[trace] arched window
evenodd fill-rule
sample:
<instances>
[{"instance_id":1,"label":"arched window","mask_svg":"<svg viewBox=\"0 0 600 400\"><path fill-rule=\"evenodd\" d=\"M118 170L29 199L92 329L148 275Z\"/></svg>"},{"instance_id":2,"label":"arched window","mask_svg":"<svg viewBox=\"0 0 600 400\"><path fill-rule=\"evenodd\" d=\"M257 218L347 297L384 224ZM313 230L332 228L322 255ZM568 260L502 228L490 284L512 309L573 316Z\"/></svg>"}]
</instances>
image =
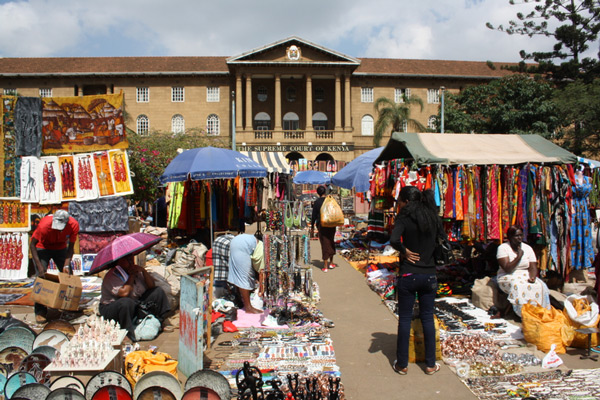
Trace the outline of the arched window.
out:
<instances>
[{"instance_id":1,"label":"arched window","mask_svg":"<svg viewBox=\"0 0 600 400\"><path fill-rule=\"evenodd\" d=\"M326 115L325 114L321 112L316 112L318 113L313 114L312 121L312 125L313 123L314 130L327 130L328 124L327 125L328 120Z\"/></svg>"},{"instance_id":2,"label":"arched window","mask_svg":"<svg viewBox=\"0 0 600 400\"><path fill-rule=\"evenodd\" d=\"M220 123L219 118L216 114L212 114L207 117L207 134L210 135L219 135L220 133Z\"/></svg>"},{"instance_id":3,"label":"arched window","mask_svg":"<svg viewBox=\"0 0 600 400\"><path fill-rule=\"evenodd\" d=\"M365 136L373 136L374 134L374 121L373 117L369 115L364 115L361 121L361 134Z\"/></svg>"},{"instance_id":4,"label":"arched window","mask_svg":"<svg viewBox=\"0 0 600 400\"><path fill-rule=\"evenodd\" d=\"M293 112L289 112L284 115L283 120L283 130L298 130L299 128L299 119L298 115Z\"/></svg>"},{"instance_id":5,"label":"arched window","mask_svg":"<svg viewBox=\"0 0 600 400\"><path fill-rule=\"evenodd\" d=\"M271 130L271 119L268 113L264 112L260 112L255 115L254 120L254 129L257 130Z\"/></svg>"},{"instance_id":6,"label":"arched window","mask_svg":"<svg viewBox=\"0 0 600 400\"><path fill-rule=\"evenodd\" d=\"M437 116L435 115L431 115L428 120L428 121L427 125L429 129L434 130L436 130L437 126Z\"/></svg>"},{"instance_id":7,"label":"arched window","mask_svg":"<svg viewBox=\"0 0 600 400\"><path fill-rule=\"evenodd\" d=\"M145 115L139 115L136 122L137 132L138 135L145 136L149 134L149 120L147 116Z\"/></svg>"},{"instance_id":8,"label":"arched window","mask_svg":"<svg viewBox=\"0 0 600 400\"><path fill-rule=\"evenodd\" d=\"M172 124L171 131L174 133L184 133L185 131L185 123L184 118L181 114L177 114L172 117Z\"/></svg>"}]
</instances>

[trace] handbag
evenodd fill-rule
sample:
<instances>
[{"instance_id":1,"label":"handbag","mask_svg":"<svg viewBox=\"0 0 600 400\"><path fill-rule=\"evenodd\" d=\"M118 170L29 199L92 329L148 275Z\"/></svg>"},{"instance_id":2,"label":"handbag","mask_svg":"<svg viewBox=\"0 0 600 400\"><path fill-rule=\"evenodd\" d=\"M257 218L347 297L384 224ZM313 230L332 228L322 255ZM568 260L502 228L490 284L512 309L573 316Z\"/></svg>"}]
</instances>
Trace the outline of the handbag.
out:
<instances>
[{"instance_id":1,"label":"handbag","mask_svg":"<svg viewBox=\"0 0 600 400\"><path fill-rule=\"evenodd\" d=\"M434 250L433 257L434 255L434 261L437 266L441 266L448 265L456 261L452 252L452 247L445 234L438 234L436 240L436 244Z\"/></svg>"}]
</instances>

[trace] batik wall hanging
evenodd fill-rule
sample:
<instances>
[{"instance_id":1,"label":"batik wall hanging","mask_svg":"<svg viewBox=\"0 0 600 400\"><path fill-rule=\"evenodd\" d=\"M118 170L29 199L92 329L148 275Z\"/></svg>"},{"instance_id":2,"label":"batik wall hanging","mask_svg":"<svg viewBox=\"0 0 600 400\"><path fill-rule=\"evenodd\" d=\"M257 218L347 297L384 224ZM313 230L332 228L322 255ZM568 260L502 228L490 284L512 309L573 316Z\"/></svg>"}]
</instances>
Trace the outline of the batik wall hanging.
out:
<instances>
[{"instance_id":1,"label":"batik wall hanging","mask_svg":"<svg viewBox=\"0 0 600 400\"><path fill-rule=\"evenodd\" d=\"M30 205L28 204L21 203L19 198L0 198L0 231L8 232L23 231L30 231Z\"/></svg>"},{"instance_id":2,"label":"batik wall hanging","mask_svg":"<svg viewBox=\"0 0 600 400\"><path fill-rule=\"evenodd\" d=\"M31 97L18 97L16 102L15 111L15 127L16 149L16 155L21 156L34 156L38 157L41 155L42 143L42 102L41 98Z\"/></svg>"},{"instance_id":3,"label":"batik wall hanging","mask_svg":"<svg viewBox=\"0 0 600 400\"><path fill-rule=\"evenodd\" d=\"M126 152L122 150L112 150L108 152L115 191L115 195L124 195L133 194L132 184L129 169L128 157Z\"/></svg>"},{"instance_id":4,"label":"batik wall hanging","mask_svg":"<svg viewBox=\"0 0 600 400\"><path fill-rule=\"evenodd\" d=\"M42 151L46 154L89 152L98 150L119 149L128 148L123 117L123 93L119 94L69 97L55 97L43 99L43 106Z\"/></svg>"},{"instance_id":5,"label":"batik wall hanging","mask_svg":"<svg viewBox=\"0 0 600 400\"><path fill-rule=\"evenodd\" d=\"M129 231L127 201L122 197L113 197L111 198L102 198L95 200L84 202L73 202L69 203L69 214L78 221L80 228L80 232L94 233L101 232Z\"/></svg>"},{"instance_id":6,"label":"batik wall hanging","mask_svg":"<svg viewBox=\"0 0 600 400\"><path fill-rule=\"evenodd\" d=\"M75 174L76 200L81 201L93 200L99 197L98 181L97 180L96 171L92 153L86 154L77 154L73 156L74 162Z\"/></svg>"},{"instance_id":7,"label":"batik wall hanging","mask_svg":"<svg viewBox=\"0 0 600 400\"><path fill-rule=\"evenodd\" d=\"M62 194L59 158L52 156L41 157L42 179L42 184L39 186L40 196L39 200L40 204L57 204L62 202Z\"/></svg>"},{"instance_id":8,"label":"batik wall hanging","mask_svg":"<svg viewBox=\"0 0 600 400\"><path fill-rule=\"evenodd\" d=\"M2 186L2 196L11 197L16 195L16 169L15 136L14 109L16 101L16 96L5 96L2 98L3 128L2 145L4 162L3 163L3 175L4 180Z\"/></svg>"},{"instance_id":9,"label":"batik wall hanging","mask_svg":"<svg viewBox=\"0 0 600 400\"><path fill-rule=\"evenodd\" d=\"M75 177L74 162L74 157L71 155L67 155L58 157L59 165L59 173L61 185L61 191L62 201L72 201L77 198Z\"/></svg>"},{"instance_id":10,"label":"batik wall hanging","mask_svg":"<svg viewBox=\"0 0 600 400\"><path fill-rule=\"evenodd\" d=\"M97 152L93 154L95 168L96 170L96 175L99 192L100 197L113 196L115 193L110 165L110 159L106 150L101 152Z\"/></svg>"},{"instance_id":11,"label":"batik wall hanging","mask_svg":"<svg viewBox=\"0 0 600 400\"><path fill-rule=\"evenodd\" d=\"M27 233L2 233L0 236L0 280L21 280L27 278L28 266L28 246L29 242Z\"/></svg>"},{"instance_id":12,"label":"batik wall hanging","mask_svg":"<svg viewBox=\"0 0 600 400\"><path fill-rule=\"evenodd\" d=\"M21 185L20 198L21 202L28 203L39 203L40 199L40 187L43 183L42 172L42 163L40 159L36 157L22 157L21 160L20 187Z\"/></svg>"}]
</instances>

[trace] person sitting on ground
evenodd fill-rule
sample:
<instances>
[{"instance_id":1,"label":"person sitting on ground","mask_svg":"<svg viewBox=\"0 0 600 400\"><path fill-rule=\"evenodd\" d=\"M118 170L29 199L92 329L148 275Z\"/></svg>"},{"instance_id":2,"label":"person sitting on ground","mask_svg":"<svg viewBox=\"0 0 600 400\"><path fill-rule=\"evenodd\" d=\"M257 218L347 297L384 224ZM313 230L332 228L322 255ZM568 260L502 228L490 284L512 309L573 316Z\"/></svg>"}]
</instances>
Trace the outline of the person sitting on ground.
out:
<instances>
[{"instance_id":1,"label":"person sitting on ground","mask_svg":"<svg viewBox=\"0 0 600 400\"><path fill-rule=\"evenodd\" d=\"M229 271L227 281L238 288L242 300L244 312L255 314L260 314L264 311L255 308L251 303L250 294L257 288L257 273L258 275L259 296L262 296L264 288L264 247L261 233L254 234L256 235L244 234L240 234L236 236L231 240L229 248Z\"/></svg>"},{"instance_id":2,"label":"person sitting on ground","mask_svg":"<svg viewBox=\"0 0 600 400\"><path fill-rule=\"evenodd\" d=\"M131 340L135 341L135 329L137 320L143 318L147 314L153 314L162 324L171 309L169 301L163 289L157 286L151 275L143 268L135 264L133 255L129 255L114 262L108 273L104 276L101 289L101 296L99 308L100 315L109 320L114 320L119 323L122 329L126 329Z\"/></svg>"},{"instance_id":3,"label":"person sitting on ground","mask_svg":"<svg viewBox=\"0 0 600 400\"><path fill-rule=\"evenodd\" d=\"M537 278L537 259L533 250L528 244L522 242L523 238L523 231L518 227L513 225L508 228L507 233L508 241L499 246L497 252L497 258L500 268L498 269L497 280L499 288L508 295L508 299L518 317L521 317L521 309L524 304L531 303L550 309L549 289L541 279Z\"/></svg>"}]
</instances>

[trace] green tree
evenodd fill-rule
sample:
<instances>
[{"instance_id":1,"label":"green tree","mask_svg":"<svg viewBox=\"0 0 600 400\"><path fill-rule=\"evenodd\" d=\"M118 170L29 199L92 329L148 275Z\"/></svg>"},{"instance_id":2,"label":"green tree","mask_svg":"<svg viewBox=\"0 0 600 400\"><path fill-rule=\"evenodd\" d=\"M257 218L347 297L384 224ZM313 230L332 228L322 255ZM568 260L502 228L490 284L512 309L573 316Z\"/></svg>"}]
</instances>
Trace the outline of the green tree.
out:
<instances>
[{"instance_id":1,"label":"green tree","mask_svg":"<svg viewBox=\"0 0 600 400\"><path fill-rule=\"evenodd\" d=\"M524 61L533 60L539 64L527 67L523 61L519 68L524 71L544 73L554 81L559 82L583 77L589 80L598 74L599 67L597 59L587 58L581 59L582 54L589 49L590 43L595 46L600 30L600 3L596 0L524 0L518 3L514 0L509 0L511 5L520 5L530 3L537 3L529 13L517 13L517 20L510 20L508 28L501 25L494 27L490 22L486 24L488 28L505 32L510 35L517 34L531 37L539 35L553 37L556 41L551 51L534 51L530 53L523 50L519 53Z\"/></svg>"},{"instance_id":2,"label":"green tree","mask_svg":"<svg viewBox=\"0 0 600 400\"><path fill-rule=\"evenodd\" d=\"M397 103L385 97L378 98L374 103L374 107L378 115L374 128L374 135L373 142L375 147L379 147L384 134L391 126L392 132L400 132L404 131L404 124L411 124L416 127L419 131L425 131L426 129L421 123L414 119L410 118L412 104L419 105L422 112L423 108L423 102L418 96L407 96L403 94L403 102Z\"/></svg>"},{"instance_id":3,"label":"green tree","mask_svg":"<svg viewBox=\"0 0 600 400\"><path fill-rule=\"evenodd\" d=\"M130 167L132 174L132 182L134 189L133 199L152 201L157 197L160 184L159 179L170 162L178 154L177 149L188 149L208 146L230 148L229 139L224 139L218 136L207 136L203 130L192 128L181 134L177 134L162 132L154 132L147 136L141 136L128 129L128 139L130 147L128 151Z\"/></svg>"},{"instance_id":4,"label":"green tree","mask_svg":"<svg viewBox=\"0 0 600 400\"><path fill-rule=\"evenodd\" d=\"M468 87L457 94L448 94L445 106L445 131L457 133L485 133L538 134L549 138L560 124L560 118L556 105L553 100L554 88L546 81L533 79L525 75L511 75L486 84Z\"/></svg>"},{"instance_id":5,"label":"green tree","mask_svg":"<svg viewBox=\"0 0 600 400\"><path fill-rule=\"evenodd\" d=\"M596 79L591 83L587 83L580 81L574 82L557 91L554 98L562 117L567 121L564 126L559 129L557 138L564 147L576 154L595 158L600 156L600 79Z\"/></svg>"}]
</instances>

